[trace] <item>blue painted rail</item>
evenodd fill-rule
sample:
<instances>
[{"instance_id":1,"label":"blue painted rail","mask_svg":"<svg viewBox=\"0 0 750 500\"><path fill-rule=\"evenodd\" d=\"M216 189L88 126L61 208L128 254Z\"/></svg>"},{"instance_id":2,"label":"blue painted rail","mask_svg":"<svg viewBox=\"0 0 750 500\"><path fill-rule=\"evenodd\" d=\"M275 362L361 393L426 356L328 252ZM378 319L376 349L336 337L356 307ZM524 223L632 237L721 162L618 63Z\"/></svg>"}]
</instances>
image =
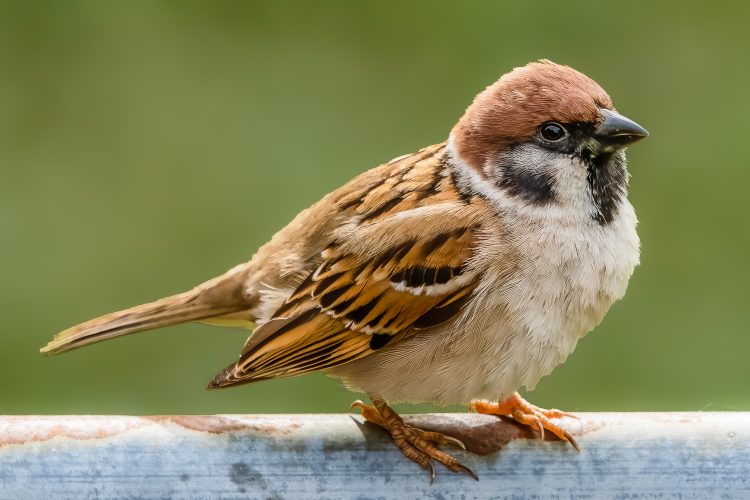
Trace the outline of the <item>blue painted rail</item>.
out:
<instances>
[{"instance_id":1,"label":"blue painted rail","mask_svg":"<svg viewBox=\"0 0 750 500\"><path fill-rule=\"evenodd\" d=\"M440 466L434 484L430 484L427 473L400 455L384 432L352 415L226 415L204 416L0 416L0 499L94 498L420 498L750 498L750 413L581 413L581 420L566 419L564 423L583 448L580 454L564 443L538 440L524 428L505 420L470 414L436 414L405 417L408 422L442 431L463 440L471 452L449 450L478 473L480 481L451 473Z\"/></svg>"}]
</instances>

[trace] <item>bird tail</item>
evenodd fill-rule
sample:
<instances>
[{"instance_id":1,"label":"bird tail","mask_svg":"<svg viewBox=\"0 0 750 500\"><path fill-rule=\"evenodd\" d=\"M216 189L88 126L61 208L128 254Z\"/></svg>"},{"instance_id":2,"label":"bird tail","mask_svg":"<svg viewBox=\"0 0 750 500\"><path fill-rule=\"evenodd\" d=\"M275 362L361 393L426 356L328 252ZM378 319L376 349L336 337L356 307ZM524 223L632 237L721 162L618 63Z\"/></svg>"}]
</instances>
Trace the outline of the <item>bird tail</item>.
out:
<instances>
[{"instance_id":1,"label":"bird tail","mask_svg":"<svg viewBox=\"0 0 750 500\"><path fill-rule=\"evenodd\" d=\"M203 321L220 323L222 318L236 318L250 314L237 314L249 310L252 305L251 300L243 291L246 263L232 269L223 275L208 281L189 291L98 317L58 333L40 352L48 354L57 354L93 343L128 334L191 321Z\"/></svg>"}]
</instances>

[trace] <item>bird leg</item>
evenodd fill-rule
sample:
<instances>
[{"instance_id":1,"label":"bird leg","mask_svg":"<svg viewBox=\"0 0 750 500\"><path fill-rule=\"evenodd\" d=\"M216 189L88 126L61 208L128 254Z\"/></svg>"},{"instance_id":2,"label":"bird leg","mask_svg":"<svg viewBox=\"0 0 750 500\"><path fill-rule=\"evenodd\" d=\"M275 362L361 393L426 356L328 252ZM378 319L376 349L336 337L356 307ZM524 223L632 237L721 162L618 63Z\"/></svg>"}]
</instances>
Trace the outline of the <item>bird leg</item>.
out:
<instances>
[{"instance_id":1,"label":"bird leg","mask_svg":"<svg viewBox=\"0 0 750 500\"><path fill-rule=\"evenodd\" d=\"M453 457L437 448L438 445L452 445L457 446L465 450L464 444L459 440L441 433L419 429L404 422L402 418L381 398L371 398L374 405L368 405L359 400L352 403L351 408L359 408L365 420L377 425L388 431L396 445L406 457L428 470L432 482L436 474L432 461L438 461L454 472L463 472L478 480L478 478L472 470L459 462Z\"/></svg>"},{"instance_id":2,"label":"bird leg","mask_svg":"<svg viewBox=\"0 0 750 500\"><path fill-rule=\"evenodd\" d=\"M527 402L516 392L508 398L495 403L481 400L473 400L469 405L469 410L484 414L507 416L522 424L529 426L538 430L541 439L544 439L545 429L556 435L560 440L569 442L576 450L580 451L578 444L569 432L557 424L553 423L550 419L565 417L579 418L572 414L555 409L546 410Z\"/></svg>"}]
</instances>

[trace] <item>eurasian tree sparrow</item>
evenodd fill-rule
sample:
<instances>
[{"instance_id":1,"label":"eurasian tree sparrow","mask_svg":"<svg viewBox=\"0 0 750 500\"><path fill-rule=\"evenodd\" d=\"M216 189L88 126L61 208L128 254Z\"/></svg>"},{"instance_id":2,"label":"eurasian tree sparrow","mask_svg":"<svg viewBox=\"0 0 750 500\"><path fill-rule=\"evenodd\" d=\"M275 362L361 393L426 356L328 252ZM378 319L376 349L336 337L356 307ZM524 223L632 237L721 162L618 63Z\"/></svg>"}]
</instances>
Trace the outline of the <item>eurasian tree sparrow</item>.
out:
<instances>
[{"instance_id":1,"label":"eurasian tree sparrow","mask_svg":"<svg viewBox=\"0 0 750 500\"><path fill-rule=\"evenodd\" d=\"M578 447L570 434L551 420L566 413L534 407L515 392L522 386L530 389L570 354L579 339L601 322L612 303L622 297L640 255L635 213L627 198L628 173L623 148L648 135L642 127L617 113L608 94L591 79L571 68L545 60L514 69L478 95L444 142L392 160L360 175L303 211L246 262L190 291L94 319L59 333L42 351L55 354L112 337L189 321L232 325L245 324L254 329L237 360L209 382L212 389L321 370L371 398L373 405L354 402L366 419L387 429L405 455L434 474L433 459L455 471L473 472L436 447L441 444L462 444L453 438L407 425L387 404L397 402L467 403L476 412L509 416L520 422L552 433Z\"/></svg>"}]
</instances>

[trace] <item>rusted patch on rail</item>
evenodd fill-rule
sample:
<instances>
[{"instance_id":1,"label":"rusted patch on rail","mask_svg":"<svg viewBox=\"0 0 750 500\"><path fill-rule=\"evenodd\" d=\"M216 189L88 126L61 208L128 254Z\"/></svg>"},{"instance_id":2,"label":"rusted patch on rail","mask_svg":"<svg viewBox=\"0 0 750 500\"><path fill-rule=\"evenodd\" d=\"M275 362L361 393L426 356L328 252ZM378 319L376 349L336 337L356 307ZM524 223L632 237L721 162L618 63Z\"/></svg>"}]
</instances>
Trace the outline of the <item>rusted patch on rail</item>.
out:
<instances>
[{"instance_id":1,"label":"rusted patch on rail","mask_svg":"<svg viewBox=\"0 0 750 500\"><path fill-rule=\"evenodd\" d=\"M221 434L235 432L250 432L265 435L286 435L301 427L301 424L293 422L285 422L284 425L275 425L268 423L248 423L217 415L157 415L143 417L144 419L158 423L169 422L193 431L202 432L213 434Z\"/></svg>"},{"instance_id":2,"label":"rusted patch on rail","mask_svg":"<svg viewBox=\"0 0 750 500\"><path fill-rule=\"evenodd\" d=\"M279 436L291 434L303 425L298 422L281 421L278 425L267 419L236 419L218 415L158 415L154 416L131 417L79 416L49 417L41 416L33 417L33 426L29 422L29 418L24 416L12 416L4 417L0 430L0 447L11 445L22 445L47 441L58 438L64 438L82 441L104 439L150 425L174 424L190 431L213 434L238 433L251 433L258 436Z\"/></svg>"},{"instance_id":3,"label":"rusted patch on rail","mask_svg":"<svg viewBox=\"0 0 750 500\"><path fill-rule=\"evenodd\" d=\"M0 433L0 447L11 445L22 445L37 442L42 442L57 438L65 438L77 440L91 440L107 438L135 428L140 427L138 419L134 419L126 424L113 427L107 425L105 420L101 417L86 419L92 424L83 426L79 422L86 417L73 417L68 421L55 417L36 417L36 425L30 429L26 424L27 417L22 416L12 417L3 417L8 428Z\"/></svg>"},{"instance_id":4,"label":"rusted patch on rail","mask_svg":"<svg viewBox=\"0 0 750 500\"><path fill-rule=\"evenodd\" d=\"M76 416L58 417L33 417L33 422L24 416L5 417L0 428L0 447L47 441L58 438L64 438L82 441L109 438L144 427L174 425L190 431L215 435L238 433L262 437L276 438L290 435L303 427L304 417L298 419L258 417L234 417L218 415L158 415L138 417ZM420 415L407 415L403 418L411 424L424 429L441 432L461 440L470 452L485 455L498 452L514 439L539 439L535 431L508 418L474 414L424 414ZM604 426L603 422L596 420L574 425L569 429L575 436L592 432ZM546 433L545 438L550 441L559 440L551 433ZM368 425L364 428L374 428Z\"/></svg>"}]
</instances>

